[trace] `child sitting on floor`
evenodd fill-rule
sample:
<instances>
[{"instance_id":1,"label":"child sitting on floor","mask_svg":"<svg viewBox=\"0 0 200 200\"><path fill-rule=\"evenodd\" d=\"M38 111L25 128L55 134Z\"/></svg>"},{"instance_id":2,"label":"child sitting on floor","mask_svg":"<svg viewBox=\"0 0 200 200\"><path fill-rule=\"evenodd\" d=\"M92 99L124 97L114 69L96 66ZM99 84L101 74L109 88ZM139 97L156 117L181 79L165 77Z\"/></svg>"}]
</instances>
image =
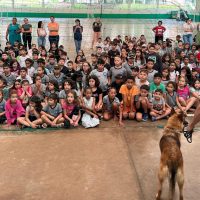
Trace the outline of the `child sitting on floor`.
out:
<instances>
[{"instance_id":1,"label":"child sitting on floor","mask_svg":"<svg viewBox=\"0 0 200 200\"><path fill-rule=\"evenodd\" d=\"M115 121L117 118L118 113L119 115L119 108L120 102L118 98L116 96L116 89L111 87L108 92L108 95L104 96L103 101L103 119L106 120L106 121L112 119L113 117Z\"/></svg>"},{"instance_id":2,"label":"child sitting on floor","mask_svg":"<svg viewBox=\"0 0 200 200\"><path fill-rule=\"evenodd\" d=\"M53 93L49 95L48 99L48 103L43 109L41 112L41 117L43 121L43 128L44 128L48 126L55 127L63 127L64 125L64 118L62 116L62 109L60 103L58 103L58 96L54 93Z\"/></svg>"},{"instance_id":3,"label":"child sitting on floor","mask_svg":"<svg viewBox=\"0 0 200 200\"><path fill-rule=\"evenodd\" d=\"M135 78L131 76L126 78L128 79L127 80L125 84L121 86L120 91L119 91L122 95L122 102L120 110L120 122L118 123L122 124L122 119L128 119L126 118L132 119L136 118L135 117L136 110L134 104L134 96L138 94L139 91L138 90L137 86L135 84Z\"/></svg>"},{"instance_id":4,"label":"child sitting on floor","mask_svg":"<svg viewBox=\"0 0 200 200\"><path fill-rule=\"evenodd\" d=\"M152 108L150 114L152 117L152 121L157 121L155 120L163 119L163 118L168 116L171 112L171 109L167 107L165 101L163 97L163 91L160 89L156 89L153 95L152 102Z\"/></svg>"},{"instance_id":5,"label":"child sitting on floor","mask_svg":"<svg viewBox=\"0 0 200 200\"><path fill-rule=\"evenodd\" d=\"M147 121L148 119L148 112L150 111L152 104L152 97L149 92L149 86L147 85L142 85L140 88L140 92L139 94L135 96L135 104L137 112L136 113L136 117L137 121Z\"/></svg>"},{"instance_id":6,"label":"child sitting on floor","mask_svg":"<svg viewBox=\"0 0 200 200\"><path fill-rule=\"evenodd\" d=\"M66 95L66 99L64 103L62 104L63 110L64 122L64 126L65 128L69 128L71 126L77 127L80 119L81 117L80 110L78 104L78 98L76 92L72 90L69 90Z\"/></svg>"},{"instance_id":7,"label":"child sitting on floor","mask_svg":"<svg viewBox=\"0 0 200 200\"><path fill-rule=\"evenodd\" d=\"M5 113L7 121L7 126L9 127L11 125L16 125L17 123L17 118L21 117L21 116L25 115L25 111L22 105L20 100L18 100L18 95L16 90L12 89L10 92L9 98L10 97L6 102L5 107Z\"/></svg>"},{"instance_id":8,"label":"child sitting on floor","mask_svg":"<svg viewBox=\"0 0 200 200\"><path fill-rule=\"evenodd\" d=\"M83 108L85 112L82 117L82 125L86 128L91 128L96 126L99 125L100 122L98 116L95 111L95 99L96 98L92 97L92 89L90 88L86 88L84 92L84 96L82 100L82 108Z\"/></svg>"},{"instance_id":9,"label":"child sitting on floor","mask_svg":"<svg viewBox=\"0 0 200 200\"><path fill-rule=\"evenodd\" d=\"M37 96L32 96L29 101L29 105L26 108L26 110L25 117L19 117L17 120L18 123L27 127L36 128L38 128L42 122L41 116L40 113L42 109L41 101L39 97Z\"/></svg>"}]
</instances>

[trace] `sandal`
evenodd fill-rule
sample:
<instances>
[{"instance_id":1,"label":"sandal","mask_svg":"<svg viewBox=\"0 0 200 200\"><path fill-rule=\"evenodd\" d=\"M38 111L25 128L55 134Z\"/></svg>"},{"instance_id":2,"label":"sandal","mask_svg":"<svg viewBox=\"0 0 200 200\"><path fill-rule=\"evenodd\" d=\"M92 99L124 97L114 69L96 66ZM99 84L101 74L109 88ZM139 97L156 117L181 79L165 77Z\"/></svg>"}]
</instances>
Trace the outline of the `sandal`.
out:
<instances>
[{"instance_id":1,"label":"sandal","mask_svg":"<svg viewBox=\"0 0 200 200\"><path fill-rule=\"evenodd\" d=\"M44 129L47 128L47 124L45 123L43 123L41 127Z\"/></svg>"},{"instance_id":2,"label":"sandal","mask_svg":"<svg viewBox=\"0 0 200 200\"><path fill-rule=\"evenodd\" d=\"M193 128L191 131L185 130L183 131L184 135L189 143L192 143L192 138Z\"/></svg>"}]
</instances>

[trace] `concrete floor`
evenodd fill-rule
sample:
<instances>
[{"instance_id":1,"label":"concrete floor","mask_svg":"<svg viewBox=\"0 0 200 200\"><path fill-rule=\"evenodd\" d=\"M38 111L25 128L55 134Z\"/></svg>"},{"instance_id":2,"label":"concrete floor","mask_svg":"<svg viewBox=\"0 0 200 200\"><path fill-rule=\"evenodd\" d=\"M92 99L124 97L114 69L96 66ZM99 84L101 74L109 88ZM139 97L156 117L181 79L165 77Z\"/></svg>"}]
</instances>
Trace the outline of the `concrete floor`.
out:
<instances>
[{"instance_id":1,"label":"concrete floor","mask_svg":"<svg viewBox=\"0 0 200 200\"><path fill-rule=\"evenodd\" d=\"M120 128L112 121L108 122L103 122L98 128L86 130L82 128L68 130L48 131L37 131L33 133L27 132L1 132L0 137L0 189L0 199L3 200L66 200L153 200L155 196L157 188L157 173L160 153L159 148L159 142L163 129L157 127L164 125L165 121L153 123L141 123L126 121L126 128ZM188 144L182 136L182 149L185 167L185 185L184 190L185 200L198 200L200 195L200 180L199 176L200 172L200 158L198 150L200 135L195 132L193 144ZM167 200L166 185L163 200ZM178 195L178 188L176 192Z\"/></svg>"}]
</instances>

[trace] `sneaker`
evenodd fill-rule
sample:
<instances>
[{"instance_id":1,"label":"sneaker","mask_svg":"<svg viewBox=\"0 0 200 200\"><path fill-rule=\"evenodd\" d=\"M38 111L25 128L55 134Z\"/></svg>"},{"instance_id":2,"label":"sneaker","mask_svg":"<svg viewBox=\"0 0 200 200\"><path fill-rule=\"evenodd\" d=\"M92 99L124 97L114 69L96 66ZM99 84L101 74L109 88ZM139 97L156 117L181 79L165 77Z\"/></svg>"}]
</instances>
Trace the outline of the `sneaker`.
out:
<instances>
[{"instance_id":1,"label":"sneaker","mask_svg":"<svg viewBox=\"0 0 200 200\"><path fill-rule=\"evenodd\" d=\"M152 122L155 122L157 120L156 117L152 116Z\"/></svg>"},{"instance_id":2,"label":"sneaker","mask_svg":"<svg viewBox=\"0 0 200 200\"><path fill-rule=\"evenodd\" d=\"M148 119L148 114L147 113L143 113L142 117L142 121L146 122Z\"/></svg>"}]
</instances>

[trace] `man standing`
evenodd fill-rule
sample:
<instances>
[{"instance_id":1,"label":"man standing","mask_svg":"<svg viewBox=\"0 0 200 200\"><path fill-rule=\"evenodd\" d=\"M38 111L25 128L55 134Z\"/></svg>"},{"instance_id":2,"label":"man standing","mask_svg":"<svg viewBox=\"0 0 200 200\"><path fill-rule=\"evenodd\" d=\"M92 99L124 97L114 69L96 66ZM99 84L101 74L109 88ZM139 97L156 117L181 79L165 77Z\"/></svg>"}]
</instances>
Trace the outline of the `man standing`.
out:
<instances>
[{"instance_id":1,"label":"man standing","mask_svg":"<svg viewBox=\"0 0 200 200\"><path fill-rule=\"evenodd\" d=\"M167 29L163 26L162 25L162 21L158 21L158 26L154 27L152 30L155 34L155 43L160 42L158 41L163 41L163 35L166 30Z\"/></svg>"},{"instance_id":2,"label":"man standing","mask_svg":"<svg viewBox=\"0 0 200 200\"><path fill-rule=\"evenodd\" d=\"M55 23L55 17L53 16L50 17L51 22L48 23L49 37L50 47L53 42L57 44L58 47L59 39L59 35L58 33L59 29L59 25L56 21Z\"/></svg>"}]
</instances>

